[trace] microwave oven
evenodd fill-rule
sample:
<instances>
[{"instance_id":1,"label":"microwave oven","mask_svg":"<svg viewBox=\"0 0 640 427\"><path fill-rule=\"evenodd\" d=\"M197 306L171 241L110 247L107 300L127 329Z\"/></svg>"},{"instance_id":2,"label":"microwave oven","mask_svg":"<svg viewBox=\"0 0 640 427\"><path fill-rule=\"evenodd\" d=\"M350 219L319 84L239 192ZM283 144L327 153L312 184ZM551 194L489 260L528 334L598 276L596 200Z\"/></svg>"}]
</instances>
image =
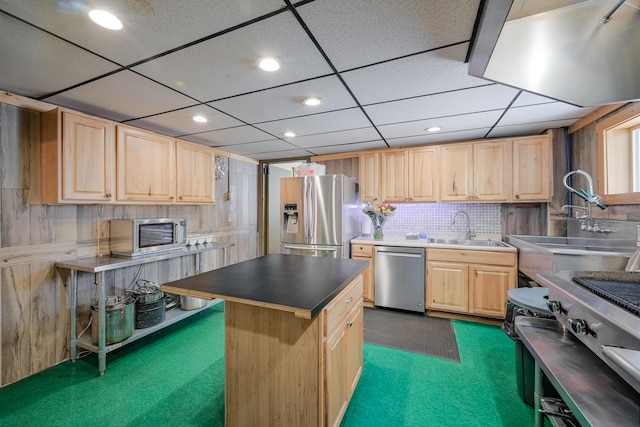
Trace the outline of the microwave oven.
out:
<instances>
[{"instance_id":1,"label":"microwave oven","mask_svg":"<svg viewBox=\"0 0 640 427\"><path fill-rule=\"evenodd\" d=\"M110 220L110 248L112 255L122 257L137 257L185 249L186 243L186 219L174 218L164 218L162 219L118 219Z\"/></svg>"}]
</instances>

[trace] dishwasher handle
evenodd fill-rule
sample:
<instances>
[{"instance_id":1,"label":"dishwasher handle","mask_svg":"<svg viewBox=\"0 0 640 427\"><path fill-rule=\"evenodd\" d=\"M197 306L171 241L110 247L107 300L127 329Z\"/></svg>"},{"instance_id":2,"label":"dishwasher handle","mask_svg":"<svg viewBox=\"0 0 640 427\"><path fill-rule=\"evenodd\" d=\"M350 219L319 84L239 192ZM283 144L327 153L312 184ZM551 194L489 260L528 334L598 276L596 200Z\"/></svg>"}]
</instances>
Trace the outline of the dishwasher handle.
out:
<instances>
[{"instance_id":1,"label":"dishwasher handle","mask_svg":"<svg viewBox=\"0 0 640 427\"><path fill-rule=\"evenodd\" d=\"M382 251L378 251L377 254L379 255L392 256L399 257L416 258L420 258L423 256L420 254L409 253L403 252L394 252Z\"/></svg>"}]
</instances>

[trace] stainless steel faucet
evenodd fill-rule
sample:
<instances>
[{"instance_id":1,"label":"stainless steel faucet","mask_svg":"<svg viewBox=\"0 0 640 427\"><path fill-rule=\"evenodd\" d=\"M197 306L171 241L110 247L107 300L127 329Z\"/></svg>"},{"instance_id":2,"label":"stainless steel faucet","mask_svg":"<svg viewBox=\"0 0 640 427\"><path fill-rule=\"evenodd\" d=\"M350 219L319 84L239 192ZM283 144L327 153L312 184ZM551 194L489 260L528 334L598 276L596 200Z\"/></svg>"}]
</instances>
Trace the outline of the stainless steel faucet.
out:
<instances>
[{"instance_id":1,"label":"stainless steel faucet","mask_svg":"<svg viewBox=\"0 0 640 427\"><path fill-rule=\"evenodd\" d=\"M462 214L466 217L467 223L467 228L465 234L465 240L469 240L476 235L471 229L470 217L469 217L468 213L462 210L456 211L452 219L451 223L452 227L456 222L456 218L458 214Z\"/></svg>"}]
</instances>

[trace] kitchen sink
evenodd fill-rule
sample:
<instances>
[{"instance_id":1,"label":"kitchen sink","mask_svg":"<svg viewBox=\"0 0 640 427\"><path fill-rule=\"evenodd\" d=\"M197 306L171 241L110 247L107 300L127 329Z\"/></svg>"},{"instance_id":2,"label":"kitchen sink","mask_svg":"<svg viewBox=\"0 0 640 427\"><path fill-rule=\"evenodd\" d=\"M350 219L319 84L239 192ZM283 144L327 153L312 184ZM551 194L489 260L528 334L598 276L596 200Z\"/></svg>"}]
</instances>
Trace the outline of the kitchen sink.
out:
<instances>
[{"instance_id":1,"label":"kitchen sink","mask_svg":"<svg viewBox=\"0 0 640 427\"><path fill-rule=\"evenodd\" d=\"M457 239L431 238L428 238L426 242L433 244L446 244L450 245L473 246L500 247L508 247L508 245L500 241L492 240L479 240Z\"/></svg>"},{"instance_id":2,"label":"kitchen sink","mask_svg":"<svg viewBox=\"0 0 640 427\"><path fill-rule=\"evenodd\" d=\"M531 278L535 280L537 274L554 274L563 270L574 271L619 271L624 270L628 260L637 248L635 240L600 238L541 236L511 235L507 237L509 244L518 248L518 258L519 270Z\"/></svg>"}]
</instances>

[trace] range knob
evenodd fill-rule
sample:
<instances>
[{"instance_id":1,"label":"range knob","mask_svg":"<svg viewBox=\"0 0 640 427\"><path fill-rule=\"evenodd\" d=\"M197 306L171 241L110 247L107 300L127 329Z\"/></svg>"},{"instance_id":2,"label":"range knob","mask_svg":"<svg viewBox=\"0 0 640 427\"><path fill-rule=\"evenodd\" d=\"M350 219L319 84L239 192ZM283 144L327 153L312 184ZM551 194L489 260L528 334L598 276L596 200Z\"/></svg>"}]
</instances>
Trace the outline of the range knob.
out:
<instances>
[{"instance_id":1,"label":"range knob","mask_svg":"<svg viewBox=\"0 0 640 427\"><path fill-rule=\"evenodd\" d=\"M546 302L549 309L552 313L559 313L563 312L562 306L560 302L561 301L554 300L550 300Z\"/></svg>"},{"instance_id":2,"label":"range knob","mask_svg":"<svg viewBox=\"0 0 640 427\"><path fill-rule=\"evenodd\" d=\"M569 325L572 331L577 334L586 335L588 332L588 327L587 322L583 319L568 319Z\"/></svg>"}]
</instances>

